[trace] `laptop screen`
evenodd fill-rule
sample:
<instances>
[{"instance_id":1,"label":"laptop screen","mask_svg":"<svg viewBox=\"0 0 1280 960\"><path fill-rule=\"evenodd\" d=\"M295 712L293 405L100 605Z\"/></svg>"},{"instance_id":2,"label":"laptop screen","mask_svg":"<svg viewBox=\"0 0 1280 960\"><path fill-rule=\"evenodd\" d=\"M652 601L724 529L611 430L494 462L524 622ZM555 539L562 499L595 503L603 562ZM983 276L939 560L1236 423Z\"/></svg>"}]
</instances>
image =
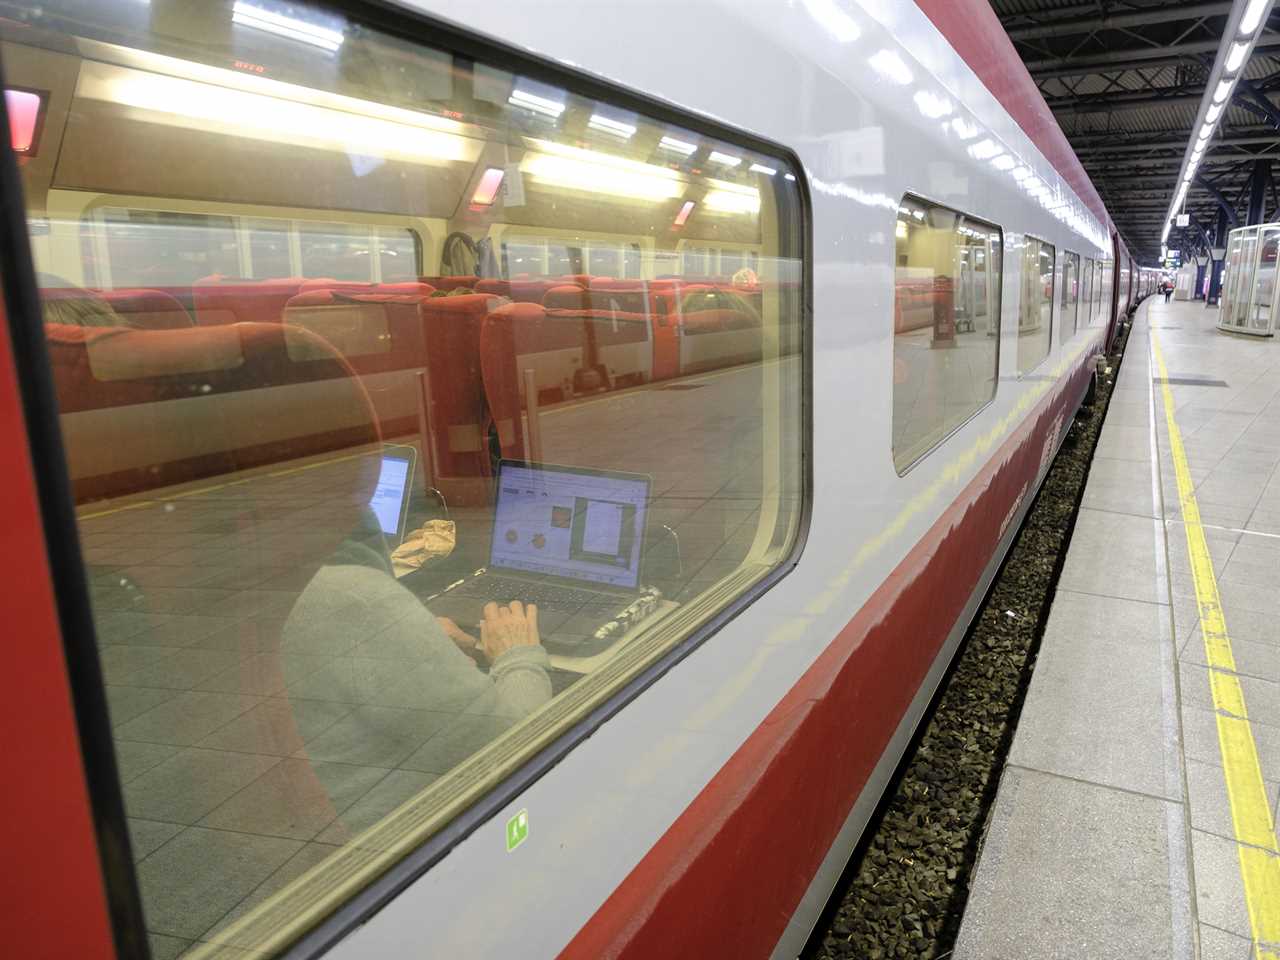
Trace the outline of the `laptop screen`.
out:
<instances>
[{"instance_id":1,"label":"laptop screen","mask_svg":"<svg viewBox=\"0 0 1280 960\"><path fill-rule=\"evenodd\" d=\"M383 533L399 542L403 535L402 525L405 517L413 463L411 457L403 453L387 451L383 453L378 481L370 503Z\"/></svg>"},{"instance_id":2,"label":"laptop screen","mask_svg":"<svg viewBox=\"0 0 1280 960\"><path fill-rule=\"evenodd\" d=\"M641 548L651 480L644 475L582 471L561 467L532 467L504 462L501 466L490 560L490 566L554 575L606 586L635 589L639 581Z\"/></svg>"}]
</instances>

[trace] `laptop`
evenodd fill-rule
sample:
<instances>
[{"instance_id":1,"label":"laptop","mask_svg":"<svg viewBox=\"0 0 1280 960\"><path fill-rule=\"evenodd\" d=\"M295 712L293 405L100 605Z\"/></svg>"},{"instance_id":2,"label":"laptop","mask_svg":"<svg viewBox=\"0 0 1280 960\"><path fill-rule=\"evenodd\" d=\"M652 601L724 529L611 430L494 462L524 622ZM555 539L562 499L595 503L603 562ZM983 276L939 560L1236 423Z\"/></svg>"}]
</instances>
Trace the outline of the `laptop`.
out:
<instances>
[{"instance_id":1,"label":"laptop","mask_svg":"<svg viewBox=\"0 0 1280 960\"><path fill-rule=\"evenodd\" d=\"M378 480L369 504L377 519L380 528L393 550L401 544L405 536L417 453L416 447L388 443L383 450Z\"/></svg>"},{"instance_id":2,"label":"laptop","mask_svg":"<svg viewBox=\"0 0 1280 960\"><path fill-rule=\"evenodd\" d=\"M570 656L591 656L612 644L635 623L658 607L658 591L641 589L640 578L651 478L640 474L502 460L499 467L491 543L487 566L425 600L433 613L449 617L471 633L477 627L486 603L518 601L537 604L543 644L550 652Z\"/></svg>"}]
</instances>

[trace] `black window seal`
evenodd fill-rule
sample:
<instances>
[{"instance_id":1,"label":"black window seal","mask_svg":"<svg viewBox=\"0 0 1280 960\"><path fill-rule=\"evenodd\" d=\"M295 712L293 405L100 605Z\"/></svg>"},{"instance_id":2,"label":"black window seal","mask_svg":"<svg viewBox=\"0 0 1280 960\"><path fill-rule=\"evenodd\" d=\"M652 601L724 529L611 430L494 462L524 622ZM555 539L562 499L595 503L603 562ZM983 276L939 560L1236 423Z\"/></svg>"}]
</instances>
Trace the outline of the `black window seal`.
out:
<instances>
[{"instance_id":1,"label":"black window seal","mask_svg":"<svg viewBox=\"0 0 1280 960\"><path fill-rule=\"evenodd\" d=\"M795 174L794 191L778 190L780 235L787 242L794 236L798 249L780 249L780 255L802 264L797 334L800 359L801 500L791 552L768 573L556 739L424 843L307 932L280 956L295 960L320 956L379 911L600 727L793 570L807 543L813 502L813 206L805 169L793 149L486 36L480 35L422 11L409 10L385 0L315 0L311 5L348 16L353 22L421 46L446 50L455 56L501 65L502 69L713 137L781 161ZM9 202L0 237L6 301L25 319L20 348L15 336L15 353L36 465L47 542L58 557L51 570L65 637L74 634L82 664L73 689L108 888L118 898L111 914L118 957L145 960L150 956L136 876L130 854L122 791L117 771L66 462L57 415L57 400L42 330L38 293L26 229L20 177L9 143L0 146L0 197Z\"/></svg>"}]
</instances>

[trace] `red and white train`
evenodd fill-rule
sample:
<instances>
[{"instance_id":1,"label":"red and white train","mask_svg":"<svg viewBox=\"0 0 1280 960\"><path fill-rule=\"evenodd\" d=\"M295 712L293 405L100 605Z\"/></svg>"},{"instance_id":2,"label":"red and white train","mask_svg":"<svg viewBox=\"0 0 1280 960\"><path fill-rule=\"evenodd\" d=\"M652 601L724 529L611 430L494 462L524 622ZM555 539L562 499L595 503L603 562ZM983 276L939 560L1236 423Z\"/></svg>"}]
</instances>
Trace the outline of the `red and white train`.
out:
<instances>
[{"instance_id":1,"label":"red and white train","mask_svg":"<svg viewBox=\"0 0 1280 960\"><path fill-rule=\"evenodd\" d=\"M1156 283L1135 261L991 10L983 0L711 2L668 8L632 3L277 0L51 0L38 6L0 1L0 59L11 138L2 158L0 425L4 438L6 612L15 666L4 706L4 941L15 955L62 957L789 957L804 944L989 584L1121 321ZM596 600L544 604L518 697L511 649L459 651L439 628L445 587L508 562L536 589L612 585L662 599L631 620ZM508 514L519 462L562 478L543 513ZM643 502L621 504L621 482L644 484ZM409 574L383 560L417 552Z\"/></svg>"}]
</instances>

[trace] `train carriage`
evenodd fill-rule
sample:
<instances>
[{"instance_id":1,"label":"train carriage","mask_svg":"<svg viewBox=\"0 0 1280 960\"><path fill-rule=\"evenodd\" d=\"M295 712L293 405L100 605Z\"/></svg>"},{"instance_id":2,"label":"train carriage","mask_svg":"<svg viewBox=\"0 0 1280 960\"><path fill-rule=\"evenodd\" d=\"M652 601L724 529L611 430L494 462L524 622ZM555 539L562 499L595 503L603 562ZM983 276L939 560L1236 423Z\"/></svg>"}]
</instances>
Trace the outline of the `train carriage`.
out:
<instances>
[{"instance_id":1,"label":"train carriage","mask_svg":"<svg viewBox=\"0 0 1280 960\"><path fill-rule=\"evenodd\" d=\"M863 829L1128 311L1151 290L986 3L688 5L678 27L643 5L530 3L55 0L38 6L0 1L0 60L12 137L3 157L4 416L10 578L32 585L9 602L23 635L6 744L57 796L7 790L5 849L15 874L32 878L6 904L24 956L795 956ZM35 720L45 733L36 752L20 732Z\"/></svg>"}]
</instances>

